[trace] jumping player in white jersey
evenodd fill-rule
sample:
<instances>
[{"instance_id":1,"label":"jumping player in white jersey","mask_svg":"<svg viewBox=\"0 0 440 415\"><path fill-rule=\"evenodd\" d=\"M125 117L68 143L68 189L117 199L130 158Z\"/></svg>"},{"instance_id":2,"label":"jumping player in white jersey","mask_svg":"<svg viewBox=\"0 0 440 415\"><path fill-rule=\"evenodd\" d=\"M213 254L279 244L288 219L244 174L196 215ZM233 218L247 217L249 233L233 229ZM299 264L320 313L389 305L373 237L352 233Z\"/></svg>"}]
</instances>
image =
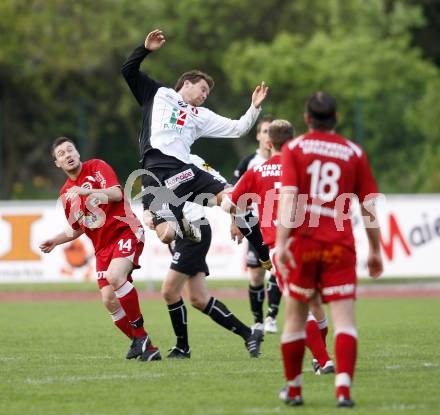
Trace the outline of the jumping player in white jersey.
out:
<instances>
[{"instance_id":1,"label":"jumping player in white jersey","mask_svg":"<svg viewBox=\"0 0 440 415\"><path fill-rule=\"evenodd\" d=\"M166 40L161 30L154 30L148 34L143 44L135 49L123 65L122 73L138 103L142 108L142 125L139 139L142 164L145 173L142 178L144 188L143 197L144 210L152 212L157 235L165 243L169 243L181 236L189 236L199 239L183 217L183 207L185 200L204 205L220 205L224 194L224 185L193 164L190 159L190 147L199 137L239 137L247 133L254 124L261 110L261 105L267 95L268 89L263 83L257 86L252 95L251 105L245 114L238 120L232 120L221 116L206 108L201 107L214 86L213 79L203 72L194 70L183 74L179 79L174 89L165 87L140 70L140 65L147 55L162 48ZM262 265L268 269L271 267L268 250L263 242L258 223L244 221L244 212L232 212L236 214L237 224L244 235L253 245L258 252ZM164 203L168 203L169 208L164 213L161 209Z\"/></svg>"}]
</instances>

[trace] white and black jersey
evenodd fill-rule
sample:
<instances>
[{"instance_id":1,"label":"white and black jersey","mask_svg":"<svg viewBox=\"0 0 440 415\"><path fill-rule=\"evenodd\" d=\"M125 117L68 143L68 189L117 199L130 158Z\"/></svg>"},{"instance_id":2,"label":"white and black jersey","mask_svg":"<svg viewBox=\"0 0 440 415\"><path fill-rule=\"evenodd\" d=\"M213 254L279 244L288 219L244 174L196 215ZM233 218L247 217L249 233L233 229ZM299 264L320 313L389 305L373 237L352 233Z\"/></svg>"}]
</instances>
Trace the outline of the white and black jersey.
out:
<instances>
[{"instance_id":1,"label":"white and black jersey","mask_svg":"<svg viewBox=\"0 0 440 415\"><path fill-rule=\"evenodd\" d=\"M234 171L233 176L231 180L231 185L235 185L244 173L248 170L254 167L259 166L268 160L263 157L258 149L257 149L255 153L252 153L242 158Z\"/></svg>"},{"instance_id":2,"label":"white and black jersey","mask_svg":"<svg viewBox=\"0 0 440 415\"><path fill-rule=\"evenodd\" d=\"M139 70L140 65L144 58L151 52L142 45L134 50L122 67L122 73L132 92L142 109L142 123L139 142L143 168L163 167L168 168L179 167L179 161L184 164L191 164L189 157L191 145L200 137L238 137L247 133L253 126L261 110L251 105L245 114L238 120L233 120L223 117L204 107L194 107L184 102L182 96L173 89L164 86ZM152 148L158 150L151 152Z\"/></svg>"}]
</instances>

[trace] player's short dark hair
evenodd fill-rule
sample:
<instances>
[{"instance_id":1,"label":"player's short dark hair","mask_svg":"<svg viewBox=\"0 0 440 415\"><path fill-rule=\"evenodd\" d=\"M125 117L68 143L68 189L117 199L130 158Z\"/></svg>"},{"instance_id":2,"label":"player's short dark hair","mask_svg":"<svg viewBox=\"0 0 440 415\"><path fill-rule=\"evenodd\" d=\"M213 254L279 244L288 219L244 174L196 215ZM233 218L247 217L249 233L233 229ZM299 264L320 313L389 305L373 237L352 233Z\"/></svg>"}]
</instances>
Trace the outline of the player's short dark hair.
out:
<instances>
[{"instance_id":1,"label":"player's short dark hair","mask_svg":"<svg viewBox=\"0 0 440 415\"><path fill-rule=\"evenodd\" d=\"M257 122L256 127L256 132L257 134L260 132L261 128L264 123L271 123L275 118L271 115L265 115Z\"/></svg>"},{"instance_id":2,"label":"player's short dark hair","mask_svg":"<svg viewBox=\"0 0 440 415\"><path fill-rule=\"evenodd\" d=\"M337 115L337 104L335 98L326 92L319 91L309 97L306 104L306 111L310 119L313 128L319 130L332 130L336 126L337 120L336 113Z\"/></svg>"},{"instance_id":3,"label":"player's short dark hair","mask_svg":"<svg viewBox=\"0 0 440 415\"><path fill-rule=\"evenodd\" d=\"M175 86L175 90L178 91L182 88L185 81L187 80L191 82L193 84L197 83L201 80L205 80L207 83L210 89L211 92L214 87L214 80L207 74L198 70L192 70L187 72L183 73L177 81Z\"/></svg>"},{"instance_id":4,"label":"player's short dark hair","mask_svg":"<svg viewBox=\"0 0 440 415\"><path fill-rule=\"evenodd\" d=\"M60 136L61 137L57 137L53 142L51 146L51 154L54 160L56 159L55 154L55 150L57 147L65 142L68 142L72 144L76 147L76 145L74 141L68 137Z\"/></svg>"},{"instance_id":5,"label":"player's short dark hair","mask_svg":"<svg viewBox=\"0 0 440 415\"><path fill-rule=\"evenodd\" d=\"M292 139L295 133L293 125L289 121L281 119L276 119L270 123L269 128L269 136L273 146L277 151L281 150L282 145L291 139Z\"/></svg>"}]
</instances>

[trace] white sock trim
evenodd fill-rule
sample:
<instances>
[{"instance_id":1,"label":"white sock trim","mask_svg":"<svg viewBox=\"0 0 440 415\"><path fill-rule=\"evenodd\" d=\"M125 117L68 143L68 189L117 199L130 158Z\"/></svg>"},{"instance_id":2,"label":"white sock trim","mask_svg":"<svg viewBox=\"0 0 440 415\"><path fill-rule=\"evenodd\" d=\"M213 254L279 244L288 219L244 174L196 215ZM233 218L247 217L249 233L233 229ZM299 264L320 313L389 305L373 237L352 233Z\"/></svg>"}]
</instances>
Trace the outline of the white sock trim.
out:
<instances>
[{"instance_id":1,"label":"white sock trim","mask_svg":"<svg viewBox=\"0 0 440 415\"><path fill-rule=\"evenodd\" d=\"M109 314L114 322L118 321L125 317L126 316L125 311L121 308L123 307L119 307L115 312Z\"/></svg>"},{"instance_id":2,"label":"white sock trim","mask_svg":"<svg viewBox=\"0 0 440 415\"><path fill-rule=\"evenodd\" d=\"M303 376L302 374L298 374L293 380L289 381L287 381L287 385L290 387L301 387L303 382Z\"/></svg>"},{"instance_id":3,"label":"white sock trim","mask_svg":"<svg viewBox=\"0 0 440 415\"><path fill-rule=\"evenodd\" d=\"M281 337L281 343L284 344L289 343L306 338L306 332L304 331L300 331L302 332L298 332L291 334L285 334L283 333Z\"/></svg>"},{"instance_id":4,"label":"white sock trim","mask_svg":"<svg viewBox=\"0 0 440 415\"><path fill-rule=\"evenodd\" d=\"M313 314L309 311L307 318L307 321L317 321Z\"/></svg>"},{"instance_id":5,"label":"white sock trim","mask_svg":"<svg viewBox=\"0 0 440 415\"><path fill-rule=\"evenodd\" d=\"M351 383L351 378L348 373L340 373L336 375L335 380L335 386L338 387L343 386L347 387L351 387L352 381Z\"/></svg>"},{"instance_id":6,"label":"white sock trim","mask_svg":"<svg viewBox=\"0 0 440 415\"><path fill-rule=\"evenodd\" d=\"M123 285L116 290L114 290L114 292L117 298L121 298L128 294L134 287L129 281L126 281Z\"/></svg>"},{"instance_id":7,"label":"white sock trim","mask_svg":"<svg viewBox=\"0 0 440 415\"><path fill-rule=\"evenodd\" d=\"M325 316L324 319L318 321L317 319L317 323L320 330L324 329L328 327L327 319Z\"/></svg>"},{"instance_id":8,"label":"white sock trim","mask_svg":"<svg viewBox=\"0 0 440 415\"><path fill-rule=\"evenodd\" d=\"M336 329L334 333L334 335L335 339L337 335L340 334L346 334L351 336L357 339L357 332L356 328L352 327L353 328L348 328Z\"/></svg>"}]
</instances>

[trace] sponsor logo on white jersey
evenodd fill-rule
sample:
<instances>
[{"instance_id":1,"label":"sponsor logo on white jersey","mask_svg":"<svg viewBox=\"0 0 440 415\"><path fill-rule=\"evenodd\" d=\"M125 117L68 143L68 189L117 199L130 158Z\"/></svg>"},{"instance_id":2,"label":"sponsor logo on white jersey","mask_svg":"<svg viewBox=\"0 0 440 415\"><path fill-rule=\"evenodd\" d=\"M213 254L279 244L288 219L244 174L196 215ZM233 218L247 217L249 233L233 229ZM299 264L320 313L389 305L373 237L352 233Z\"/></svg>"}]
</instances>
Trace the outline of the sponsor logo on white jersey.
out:
<instances>
[{"instance_id":1,"label":"sponsor logo on white jersey","mask_svg":"<svg viewBox=\"0 0 440 415\"><path fill-rule=\"evenodd\" d=\"M194 173L192 169L188 169L186 170L181 172L165 180L165 184L168 189L173 189L177 188L180 184L187 182L191 180L195 177Z\"/></svg>"}]
</instances>

